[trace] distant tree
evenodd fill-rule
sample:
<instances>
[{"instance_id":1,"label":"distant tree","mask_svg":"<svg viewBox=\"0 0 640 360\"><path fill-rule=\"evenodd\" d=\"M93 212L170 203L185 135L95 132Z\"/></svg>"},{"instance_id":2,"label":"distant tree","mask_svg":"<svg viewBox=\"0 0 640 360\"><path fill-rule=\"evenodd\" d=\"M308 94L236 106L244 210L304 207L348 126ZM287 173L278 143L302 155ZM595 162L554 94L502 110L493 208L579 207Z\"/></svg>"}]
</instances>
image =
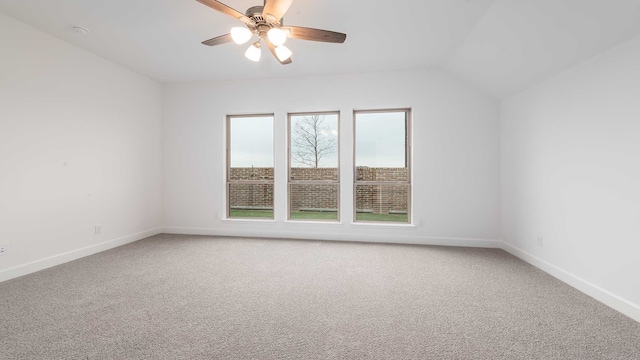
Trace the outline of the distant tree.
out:
<instances>
[{"instance_id":1,"label":"distant tree","mask_svg":"<svg viewBox=\"0 0 640 360\"><path fill-rule=\"evenodd\" d=\"M331 128L324 125L324 115L311 115L303 117L301 120L295 122L293 129L292 144L294 145L291 154L292 158L298 163L310 167L319 168L322 158L334 152L336 147L336 139L330 135Z\"/></svg>"}]
</instances>

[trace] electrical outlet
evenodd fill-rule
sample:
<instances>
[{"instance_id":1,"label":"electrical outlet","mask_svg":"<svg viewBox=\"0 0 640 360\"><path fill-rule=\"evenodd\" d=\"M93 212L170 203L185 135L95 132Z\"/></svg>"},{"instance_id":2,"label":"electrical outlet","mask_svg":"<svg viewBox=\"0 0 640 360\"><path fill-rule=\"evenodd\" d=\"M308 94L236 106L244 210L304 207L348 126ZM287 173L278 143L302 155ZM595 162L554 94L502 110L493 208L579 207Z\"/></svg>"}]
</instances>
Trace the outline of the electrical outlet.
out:
<instances>
[{"instance_id":1,"label":"electrical outlet","mask_svg":"<svg viewBox=\"0 0 640 360\"><path fill-rule=\"evenodd\" d=\"M0 256L8 255L7 254L7 246L6 244L2 244L1 246L0 244Z\"/></svg>"},{"instance_id":2,"label":"electrical outlet","mask_svg":"<svg viewBox=\"0 0 640 360\"><path fill-rule=\"evenodd\" d=\"M102 232L102 227L99 225L95 225L94 228L94 234L101 234Z\"/></svg>"},{"instance_id":3,"label":"electrical outlet","mask_svg":"<svg viewBox=\"0 0 640 360\"><path fill-rule=\"evenodd\" d=\"M544 241L544 240L543 236L537 236L536 239L536 245L540 247L543 247Z\"/></svg>"}]
</instances>

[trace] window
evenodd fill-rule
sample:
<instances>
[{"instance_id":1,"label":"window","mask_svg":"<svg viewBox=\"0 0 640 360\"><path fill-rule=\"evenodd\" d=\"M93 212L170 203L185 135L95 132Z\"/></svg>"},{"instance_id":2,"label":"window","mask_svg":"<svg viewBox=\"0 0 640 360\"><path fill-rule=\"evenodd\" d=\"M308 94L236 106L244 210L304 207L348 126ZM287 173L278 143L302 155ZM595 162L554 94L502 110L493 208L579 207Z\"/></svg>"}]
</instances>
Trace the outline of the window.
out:
<instances>
[{"instance_id":1,"label":"window","mask_svg":"<svg viewBox=\"0 0 640 360\"><path fill-rule=\"evenodd\" d=\"M300 114L289 114L289 184L289 220L316 220L335 221L339 220L339 166L338 145L339 113L304 113Z\"/></svg>"},{"instance_id":2,"label":"window","mask_svg":"<svg viewBox=\"0 0 640 360\"><path fill-rule=\"evenodd\" d=\"M355 125L355 156L354 197L355 221L382 222L392 222L411 223L410 210L411 189L410 180L410 109L402 110L354 111Z\"/></svg>"},{"instance_id":3,"label":"window","mask_svg":"<svg viewBox=\"0 0 640 360\"><path fill-rule=\"evenodd\" d=\"M274 115L249 115L245 116L227 116L227 218L274 218L273 206L274 202Z\"/></svg>"}]
</instances>

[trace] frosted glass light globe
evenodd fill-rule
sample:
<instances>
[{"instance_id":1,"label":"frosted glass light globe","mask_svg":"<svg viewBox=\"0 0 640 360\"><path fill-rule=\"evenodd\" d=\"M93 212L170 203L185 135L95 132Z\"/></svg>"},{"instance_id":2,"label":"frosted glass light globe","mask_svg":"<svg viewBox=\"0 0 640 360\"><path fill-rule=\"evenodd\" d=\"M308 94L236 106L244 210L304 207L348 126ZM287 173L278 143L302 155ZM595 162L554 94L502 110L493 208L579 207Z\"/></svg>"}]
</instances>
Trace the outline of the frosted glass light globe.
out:
<instances>
[{"instance_id":1,"label":"frosted glass light globe","mask_svg":"<svg viewBox=\"0 0 640 360\"><path fill-rule=\"evenodd\" d=\"M231 30L231 36L233 40L236 44L243 44L247 42L251 38L253 34L252 33L249 29L241 27L233 27Z\"/></svg>"},{"instance_id":2,"label":"frosted glass light globe","mask_svg":"<svg viewBox=\"0 0 640 360\"><path fill-rule=\"evenodd\" d=\"M269 40L273 45L277 47L283 45L286 41L287 37L285 32L282 30L278 28L273 28L268 31L267 36Z\"/></svg>"},{"instance_id":3,"label":"frosted glass light globe","mask_svg":"<svg viewBox=\"0 0 640 360\"><path fill-rule=\"evenodd\" d=\"M257 62L260 60L261 56L261 47L259 42L256 42L249 47L245 53L245 55L248 59L252 61Z\"/></svg>"},{"instance_id":4,"label":"frosted glass light globe","mask_svg":"<svg viewBox=\"0 0 640 360\"><path fill-rule=\"evenodd\" d=\"M280 61L285 61L291 57L292 55L292 51L285 46L283 45L275 48L275 51L276 55Z\"/></svg>"}]
</instances>

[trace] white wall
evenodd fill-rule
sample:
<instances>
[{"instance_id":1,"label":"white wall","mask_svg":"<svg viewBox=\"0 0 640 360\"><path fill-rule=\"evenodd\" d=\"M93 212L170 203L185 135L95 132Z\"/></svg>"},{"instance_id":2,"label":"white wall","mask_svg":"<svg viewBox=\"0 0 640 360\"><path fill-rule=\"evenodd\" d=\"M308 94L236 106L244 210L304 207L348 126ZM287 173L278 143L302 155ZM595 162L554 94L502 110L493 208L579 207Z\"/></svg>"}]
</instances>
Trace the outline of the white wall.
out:
<instances>
[{"instance_id":1,"label":"white wall","mask_svg":"<svg viewBox=\"0 0 640 360\"><path fill-rule=\"evenodd\" d=\"M7 244L8 255L0 257L0 281L147 236L159 230L161 218L161 88L158 84L24 24L0 14L0 244ZM94 235L94 224L103 225L103 234Z\"/></svg>"},{"instance_id":2,"label":"white wall","mask_svg":"<svg viewBox=\"0 0 640 360\"><path fill-rule=\"evenodd\" d=\"M163 222L166 232L305 238L490 246L499 246L499 105L497 101L473 89L442 71L409 71L300 78L173 84L163 86ZM414 185L413 214L415 220L424 219L425 227L362 226L352 224L352 113L353 109L378 109L411 107L413 111L413 181ZM330 111L341 110L341 225L286 222L286 112ZM272 223L216 219L216 214L224 215L224 186L225 172L224 157L225 115L275 112L276 132L276 221Z\"/></svg>"},{"instance_id":3,"label":"white wall","mask_svg":"<svg viewBox=\"0 0 640 360\"><path fill-rule=\"evenodd\" d=\"M510 250L613 307L640 321L640 36L503 102L502 110L502 236ZM543 247L536 246L536 236L543 236Z\"/></svg>"}]
</instances>

